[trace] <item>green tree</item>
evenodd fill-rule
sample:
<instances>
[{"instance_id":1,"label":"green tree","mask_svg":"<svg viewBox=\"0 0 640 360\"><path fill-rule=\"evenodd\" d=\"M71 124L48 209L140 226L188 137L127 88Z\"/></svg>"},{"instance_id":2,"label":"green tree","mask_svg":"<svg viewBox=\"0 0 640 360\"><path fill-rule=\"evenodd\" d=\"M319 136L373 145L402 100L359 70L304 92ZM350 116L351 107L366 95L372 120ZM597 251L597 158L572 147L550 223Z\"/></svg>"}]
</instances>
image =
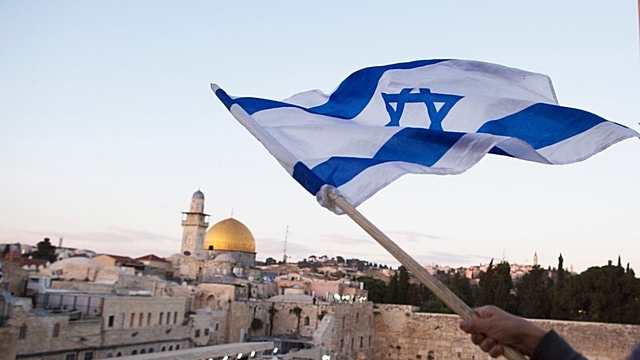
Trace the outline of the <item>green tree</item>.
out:
<instances>
[{"instance_id":1,"label":"green tree","mask_svg":"<svg viewBox=\"0 0 640 360\"><path fill-rule=\"evenodd\" d=\"M409 304L409 293L410 287L409 278L409 274L405 267L401 266L399 269L398 285L397 292L397 304Z\"/></svg>"},{"instance_id":2,"label":"green tree","mask_svg":"<svg viewBox=\"0 0 640 360\"><path fill-rule=\"evenodd\" d=\"M474 292L469 279L458 273L450 274L445 274L441 273L436 275L436 277L461 299L471 307L475 307L475 298L473 294ZM422 301L420 305L420 311L427 312L452 314L454 312L449 308L429 290L424 286L421 285L420 290L421 288L420 294Z\"/></svg>"},{"instance_id":3,"label":"green tree","mask_svg":"<svg viewBox=\"0 0 640 360\"><path fill-rule=\"evenodd\" d=\"M569 299L565 297L569 294L565 292L565 281L566 275L563 266L563 262L564 260L560 252L558 260L558 268L556 271L555 282L551 287L549 292L551 303L551 311L550 318L560 320L568 320L572 318L570 307L570 303L575 299Z\"/></svg>"},{"instance_id":4,"label":"green tree","mask_svg":"<svg viewBox=\"0 0 640 360\"><path fill-rule=\"evenodd\" d=\"M549 291L551 287L551 281L545 270L536 265L529 273L525 274L516 286L516 299L518 304L519 314L525 317L531 318L548 319L551 314L551 301Z\"/></svg>"},{"instance_id":5,"label":"green tree","mask_svg":"<svg viewBox=\"0 0 640 360\"><path fill-rule=\"evenodd\" d=\"M640 279L635 278L633 272L627 271L621 266L613 266L609 261L609 265L601 267L591 267L581 274L564 279L562 288L556 294L554 305L561 308L567 319L600 322L635 324L640 324Z\"/></svg>"},{"instance_id":6,"label":"green tree","mask_svg":"<svg viewBox=\"0 0 640 360\"><path fill-rule=\"evenodd\" d=\"M56 262L56 253L55 255L56 246L52 245L49 238L43 238L45 239L37 244L37 250L29 254L33 259L38 259L45 260L51 262Z\"/></svg>"},{"instance_id":7,"label":"green tree","mask_svg":"<svg viewBox=\"0 0 640 360\"><path fill-rule=\"evenodd\" d=\"M510 273L510 266L508 262L502 262L493 267L491 262L486 272L480 274L480 288L478 305L486 305L491 304L510 312L517 312L516 300L512 292L513 285Z\"/></svg>"},{"instance_id":8,"label":"green tree","mask_svg":"<svg viewBox=\"0 0 640 360\"><path fill-rule=\"evenodd\" d=\"M377 303L384 303L388 289L387 284L383 281L379 279L374 278L370 276L363 276L358 278L357 277L357 281L364 283L364 289L368 291L368 300Z\"/></svg>"},{"instance_id":9,"label":"green tree","mask_svg":"<svg viewBox=\"0 0 640 360\"><path fill-rule=\"evenodd\" d=\"M396 272L391 278L388 285L387 290L388 288L387 293L385 299L385 303L390 304L397 304L398 302L398 275Z\"/></svg>"}]
</instances>

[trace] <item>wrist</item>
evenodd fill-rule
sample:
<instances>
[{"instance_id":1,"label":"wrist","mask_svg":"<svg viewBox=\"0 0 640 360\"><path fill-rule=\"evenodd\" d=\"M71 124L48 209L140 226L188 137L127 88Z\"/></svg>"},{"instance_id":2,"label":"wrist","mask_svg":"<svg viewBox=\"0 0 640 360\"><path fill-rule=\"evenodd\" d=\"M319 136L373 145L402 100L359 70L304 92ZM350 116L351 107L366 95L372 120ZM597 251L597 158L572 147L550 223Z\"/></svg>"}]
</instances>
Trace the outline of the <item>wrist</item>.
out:
<instances>
[{"instance_id":1,"label":"wrist","mask_svg":"<svg viewBox=\"0 0 640 360\"><path fill-rule=\"evenodd\" d=\"M533 323L529 323L527 327L524 330L523 335L521 341L525 355L531 355L538 344L546 334L548 331Z\"/></svg>"}]
</instances>

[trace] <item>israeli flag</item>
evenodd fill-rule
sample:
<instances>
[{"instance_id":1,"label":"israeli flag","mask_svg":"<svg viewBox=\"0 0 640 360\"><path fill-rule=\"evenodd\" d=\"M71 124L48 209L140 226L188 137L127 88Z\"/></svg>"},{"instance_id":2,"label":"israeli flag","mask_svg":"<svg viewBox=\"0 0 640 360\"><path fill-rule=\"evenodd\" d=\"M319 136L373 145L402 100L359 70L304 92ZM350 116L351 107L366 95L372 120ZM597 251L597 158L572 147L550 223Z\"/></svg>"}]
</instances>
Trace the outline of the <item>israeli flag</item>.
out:
<instances>
[{"instance_id":1,"label":"israeli flag","mask_svg":"<svg viewBox=\"0 0 640 360\"><path fill-rule=\"evenodd\" d=\"M581 161L623 139L640 136L637 132L588 112L559 106L550 78L544 75L484 62L457 60L422 60L411 62L365 68L351 74L329 95L316 90L301 93L282 101L248 97L232 97L213 83L211 88L236 119L252 133L299 183L325 206L338 213L324 198L325 189L332 186L356 207L379 190L404 174L458 174L467 170L488 153L548 164L566 164Z\"/></svg>"}]
</instances>

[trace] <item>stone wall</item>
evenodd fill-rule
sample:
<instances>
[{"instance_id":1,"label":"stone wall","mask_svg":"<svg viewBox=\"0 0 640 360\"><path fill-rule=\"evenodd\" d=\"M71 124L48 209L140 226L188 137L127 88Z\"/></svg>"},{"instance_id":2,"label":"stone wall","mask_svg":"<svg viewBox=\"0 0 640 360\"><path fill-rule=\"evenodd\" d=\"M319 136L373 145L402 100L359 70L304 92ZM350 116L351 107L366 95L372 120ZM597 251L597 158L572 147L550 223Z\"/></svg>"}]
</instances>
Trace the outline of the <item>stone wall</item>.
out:
<instances>
[{"instance_id":1,"label":"stone wall","mask_svg":"<svg viewBox=\"0 0 640 360\"><path fill-rule=\"evenodd\" d=\"M336 359L349 359L362 358L371 359L375 358L376 344L376 330L374 325L373 306L371 302L349 302L347 303L337 303L331 306L329 314L333 316L333 324L332 326L333 334L331 342L325 344L327 349L333 351L336 355Z\"/></svg>"},{"instance_id":2,"label":"stone wall","mask_svg":"<svg viewBox=\"0 0 640 360\"><path fill-rule=\"evenodd\" d=\"M17 341L18 337L18 328L11 326L0 326L0 360L14 360L16 356L17 347L15 345Z\"/></svg>"},{"instance_id":3,"label":"stone wall","mask_svg":"<svg viewBox=\"0 0 640 360\"><path fill-rule=\"evenodd\" d=\"M1 265L3 270L3 281L0 285L0 290L6 286L7 290L13 297L17 297L24 296L26 287L26 283L28 278L28 272L20 268L19 264L16 262L12 262L4 260L0 260Z\"/></svg>"},{"instance_id":4,"label":"stone wall","mask_svg":"<svg viewBox=\"0 0 640 360\"><path fill-rule=\"evenodd\" d=\"M458 328L460 318L455 315L420 313L414 313L411 306L380 304L374 311L376 335L375 344L375 359L380 360L390 359L397 360L490 359L490 357L472 344L468 336ZM640 341L640 326L611 324L534 320L546 329L553 328L578 350L591 360L615 360L624 359L636 342Z\"/></svg>"}]
</instances>

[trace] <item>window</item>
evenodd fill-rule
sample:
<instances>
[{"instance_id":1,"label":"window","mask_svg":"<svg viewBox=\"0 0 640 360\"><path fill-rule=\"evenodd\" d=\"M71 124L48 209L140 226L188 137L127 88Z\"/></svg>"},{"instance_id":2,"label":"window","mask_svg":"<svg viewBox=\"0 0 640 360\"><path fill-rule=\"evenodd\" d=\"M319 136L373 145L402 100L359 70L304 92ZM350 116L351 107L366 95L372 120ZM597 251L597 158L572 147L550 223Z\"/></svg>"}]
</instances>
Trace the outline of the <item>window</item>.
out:
<instances>
[{"instance_id":1,"label":"window","mask_svg":"<svg viewBox=\"0 0 640 360\"><path fill-rule=\"evenodd\" d=\"M173 345L170 345L168 350L171 351L173 350Z\"/></svg>"},{"instance_id":2,"label":"window","mask_svg":"<svg viewBox=\"0 0 640 360\"><path fill-rule=\"evenodd\" d=\"M109 352L108 354L107 352L106 358L113 358L113 353Z\"/></svg>"},{"instance_id":3,"label":"window","mask_svg":"<svg viewBox=\"0 0 640 360\"><path fill-rule=\"evenodd\" d=\"M153 348L149 348L148 351L148 353L153 353L154 351L154 349Z\"/></svg>"},{"instance_id":4,"label":"window","mask_svg":"<svg viewBox=\"0 0 640 360\"><path fill-rule=\"evenodd\" d=\"M125 313L120 313L119 316L119 326L121 329L124 328L125 320Z\"/></svg>"},{"instance_id":5,"label":"window","mask_svg":"<svg viewBox=\"0 0 640 360\"><path fill-rule=\"evenodd\" d=\"M19 339L26 339L27 329L27 325L23 323L19 328L18 340Z\"/></svg>"},{"instance_id":6,"label":"window","mask_svg":"<svg viewBox=\"0 0 640 360\"><path fill-rule=\"evenodd\" d=\"M177 322L177 312L178 311L174 312L173 324L176 324Z\"/></svg>"},{"instance_id":7,"label":"window","mask_svg":"<svg viewBox=\"0 0 640 360\"><path fill-rule=\"evenodd\" d=\"M65 358L67 360L76 360L76 358L75 354L67 354Z\"/></svg>"},{"instance_id":8,"label":"window","mask_svg":"<svg viewBox=\"0 0 640 360\"><path fill-rule=\"evenodd\" d=\"M133 350L131 354L133 355L137 355L138 353L138 351L137 350Z\"/></svg>"},{"instance_id":9,"label":"window","mask_svg":"<svg viewBox=\"0 0 640 360\"><path fill-rule=\"evenodd\" d=\"M147 318L147 326L151 326L151 320L152 314L153 313L149 312Z\"/></svg>"},{"instance_id":10,"label":"window","mask_svg":"<svg viewBox=\"0 0 640 360\"><path fill-rule=\"evenodd\" d=\"M56 338L57 337L59 336L60 330L60 325L61 324L57 323L55 324L54 324L52 337Z\"/></svg>"},{"instance_id":11,"label":"window","mask_svg":"<svg viewBox=\"0 0 640 360\"><path fill-rule=\"evenodd\" d=\"M200 337L200 331L201 330L197 329L195 331L195 336L196 338Z\"/></svg>"},{"instance_id":12,"label":"window","mask_svg":"<svg viewBox=\"0 0 640 360\"><path fill-rule=\"evenodd\" d=\"M356 313L356 325L358 323L359 319L359 313Z\"/></svg>"},{"instance_id":13,"label":"window","mask_svg":"<svg viewBox=\"0 0 640 360\"><path fill-rule=\"evenodd\" d=\"M141 327L142 327L143 323L144 313L140 313L139 315L139 319L138 326Z\"/></svg>"},{"instance_id":14,"label":"window","mask_svg":"<svg viewBox=\"0 0 640 360\"><path fill-rule=\"evenodd\" d=\"M140 352L140 354L145 354L146 353L146 349L142 349Z\"/></svg>"},{"instance_id":15,"label":"window","mask_svg":"<svg viewBox=\"0 0 640 360\"><path fill-rule=\"evenodd\" d=\"M160 312L159 315L159 320L158 324L161 325L162 325L163 319L163 314L165 313Z\"/></svg>"},{"instance_id":16,"label":"window","mask_svg":"<svg viewBox=\"0 0 640 360\"><path fill-rule=\"evenodd\" d=\"M215 326L215 331L218 331L219 329L219 323L216 323Z\"/></svg>"},{"instance_id":17,"label":"window","mask_svg":"<svg viewBox=\"0 0 640 360\"><path fill-rule=\"evenodd\" d=\"M209 335L209 328L205 328L204 331L204 335L207 336Z\"/></svg>"},{"instance_id":18,"label":"window","mask_svg":"<svg viewBox=\"0 0 640 360\"><path fill-rule=\"evenodd\" d=\"M175 348L177 350L181 349L180 348L180 346L178 343Z\"/></svg>"},{"instance_id":19,"label":"window","mask_svg":"<svg viewBox=\"0 0 640 360\"><path fill-rule=\"evenodd\" d=\"M122 356L122 352L118 352L116 356L117 357L121 357Z\"/></svg>"},{"instance_id":20,"label":"window","mask_svg":"<svg viewBox=\"0 0 640 360\"><path fill-rule=\"evenodd\" d=\"M130 323L130 327L134 327L135 313L131 313Z\"/></svg>"},{"instance_id":21,"label":"window","mask_svg":"<svg viewBox=\"0 0 640 360\"><path fill-rule=\"evenodd\" d=\"M310 321L308 316L305 316L304 319L304 326L309 326Z\"/></svg>"},{"instance_id":22,"label":"window","mask_svg":"<svg viewBox=\"0 0 640 360\"><path fill-rule=\"evenodd\" d=\"M363 338L361 335L360 340L360 348L364 347L363 346Z\"/></svg>"},{"instance_id":23,"label":"window","mask_svg":"<svg viewBox=\"0 0 640 360\"><path fill-rule=\"evenodd\" d=\"M166 315L166 323L167 325L170 324L170 312L167 312Z\"/></svg>"},{"instance_id":24,"label":"window","mask_svg":"<svg viewBox=\"0 0 640 360\"><path fill-rule=\"evenodd\" d=\"M109 315L108 320L108 327L111 328L113 327L114 323L114 315Z\"/></svg>"},{"instance_id":25,"label":"window","mask_svg":"<svg viewBox=\"0 0 640 360\"><path fill-rule=\"evenodd\" d=\"M166 347L164 346L161 347L161 352L162 352L166 351Z\"/></svg>"},{"instance_id":26,"label":"window","mask_svg":"<svg viewBox=\"0 0 640 360\"><path fill-rule=\"evenodd\" d=\"M86 352L84 355L84 360L92 360L94 357L94 353L92 352Z\"/></svg>"}]
</instances>

